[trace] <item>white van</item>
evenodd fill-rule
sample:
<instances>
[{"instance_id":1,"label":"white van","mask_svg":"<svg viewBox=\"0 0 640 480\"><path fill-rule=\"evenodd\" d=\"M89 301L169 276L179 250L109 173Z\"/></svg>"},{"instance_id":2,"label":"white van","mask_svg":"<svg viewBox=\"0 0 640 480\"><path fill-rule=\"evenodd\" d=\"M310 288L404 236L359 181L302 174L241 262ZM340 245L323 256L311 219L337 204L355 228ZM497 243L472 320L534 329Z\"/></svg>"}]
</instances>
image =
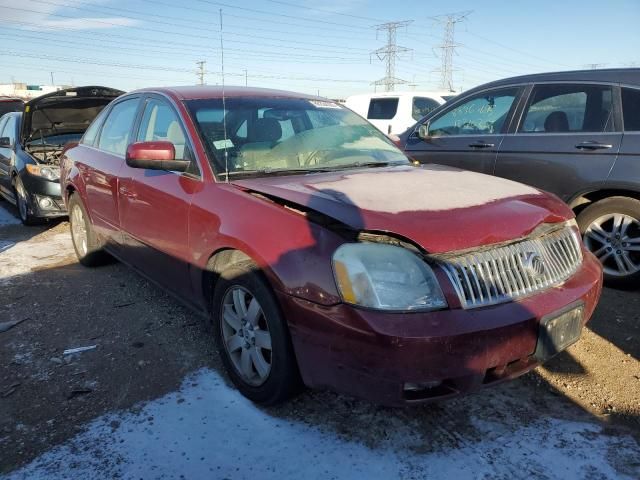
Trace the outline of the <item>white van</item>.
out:
<instances>
[{"instance_id":1,"label":"white van","mask_svg":"<svg viewBox=\"0 0 640 480\"><path fill-rule=\"evenodd\" d=\"M352 110L365 118L385 134L398 134L402 133L431 111L455 96L453 92L429 92L410 91L406 92L388 92L353 95L346 99L345 105Z\"/></svg>"}]
</instances>

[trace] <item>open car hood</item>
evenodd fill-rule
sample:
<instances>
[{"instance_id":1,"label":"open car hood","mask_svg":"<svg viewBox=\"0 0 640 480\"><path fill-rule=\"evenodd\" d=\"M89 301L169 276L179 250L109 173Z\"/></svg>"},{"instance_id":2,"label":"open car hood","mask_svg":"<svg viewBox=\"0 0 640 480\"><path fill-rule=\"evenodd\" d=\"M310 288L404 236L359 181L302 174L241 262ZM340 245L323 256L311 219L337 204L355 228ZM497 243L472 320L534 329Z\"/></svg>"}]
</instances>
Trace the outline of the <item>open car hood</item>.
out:
<instances>
[{"instance_id":1,"label":"open car hood","mask_svg":"<svg viewBox=\"0 0 640 480\"><path fill-rule=\"evenodd\" d=\"M573 215L569 208L554 196L509 180L438 165L426 165L419 167L408 166L352 170L318 174L255 178L232 181L238 187L299 206L303 209L318 212L342 223L353 229L395 234L412 241L431 253L442 253L515 240L526 236L543 223L556 223L571 219Z\"/></svg>"},{"instance_id":2,"label":"open car hood","mask_svg":"<svg viewBox=\"0 0 640 480\"><path fill-rule=\"evenodd\" d=\"M82 86L56 91L33 99L26 103L22 117L21 136L22 145L31 140L38 139L53 135L60 135L77 133L82 134L97 115L110 101L124 93L120 90L99 86Z\"/></svg>"}]
</instances>

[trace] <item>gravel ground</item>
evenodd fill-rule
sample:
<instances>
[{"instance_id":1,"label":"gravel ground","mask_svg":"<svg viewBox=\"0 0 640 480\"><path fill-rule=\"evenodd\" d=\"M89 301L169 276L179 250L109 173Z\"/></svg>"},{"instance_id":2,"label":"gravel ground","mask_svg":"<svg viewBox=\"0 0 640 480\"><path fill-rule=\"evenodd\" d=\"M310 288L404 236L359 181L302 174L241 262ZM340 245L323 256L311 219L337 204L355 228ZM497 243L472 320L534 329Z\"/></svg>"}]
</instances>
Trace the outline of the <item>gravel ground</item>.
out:
<instances>
[{"instance_id":1,"label":"gravel ground","mask_svg":"<svg viewBox=\"0 0 640 480\"><path fill-rule=\"evenodd\" d=\"M94 270L78 266L71 246L66 221L29 229L15 223L6 204L0 206L0 322L24 320L0 335L0 474L13 478L191 478L254 478L259 467L259 478L280 478L294 475L309 478L389 477L420 478L459 474L458 478L549 478L561 475L567 478L640 478L640 296L638 291L605 291L600 305L582 340L541 368L517 380L453 401L406 409L388 409L327 392L306 392L285 406L257 409L229 387L213 346L199 319L162 291L117 262ZM96 345L92 350L64 356L65 349ZM256 443L257 439L275 442L267 448Z\"/></svg>"}]
</instances>

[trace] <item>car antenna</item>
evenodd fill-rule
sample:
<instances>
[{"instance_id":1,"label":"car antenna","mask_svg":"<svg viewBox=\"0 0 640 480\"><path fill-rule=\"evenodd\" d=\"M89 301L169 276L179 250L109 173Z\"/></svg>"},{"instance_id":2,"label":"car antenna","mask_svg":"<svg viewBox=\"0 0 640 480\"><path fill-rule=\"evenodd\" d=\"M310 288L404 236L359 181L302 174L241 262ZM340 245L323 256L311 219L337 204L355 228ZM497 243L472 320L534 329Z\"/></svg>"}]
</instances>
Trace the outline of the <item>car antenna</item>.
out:
<instances>
[{"instance_id":1,"label":"car antenna","mask_svg":"<svg viewBox=\"0 0 640 480\"><path fill-rule=\"evenodd\" d=\"M228 154L226 116L225 80L224 61L224 54L223 31L223 24L222 9L219 9L220 23L220 35L221 57L221 65L222 87L223 118L224 146L225 168L225 173L226 183L230 182L229 181Z\"/></svg>"}]
</instances>

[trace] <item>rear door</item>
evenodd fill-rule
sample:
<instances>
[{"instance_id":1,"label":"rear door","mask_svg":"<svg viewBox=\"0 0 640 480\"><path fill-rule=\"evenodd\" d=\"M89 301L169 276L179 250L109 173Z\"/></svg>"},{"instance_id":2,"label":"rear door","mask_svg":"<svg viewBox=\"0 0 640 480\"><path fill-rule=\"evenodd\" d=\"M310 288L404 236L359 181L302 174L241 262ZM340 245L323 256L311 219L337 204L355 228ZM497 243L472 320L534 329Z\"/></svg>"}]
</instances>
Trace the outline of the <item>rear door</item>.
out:
<instances>
[{"instance_id":1,"label":"rear door","mask_svg":"<svg viewBox=\"0 0 640 480\"><path fill-rule=\"evenodd\" d=\"M140 97L126 97L116 103L107 111L101 112L90 129L86 133L82 143L85 148L74 149L74 161L80 172L85 188L87 207L97 233L105 237L120 240L120 224L118 208L118 193L119 181L118 176L124 164L126 149L131 140L134 125L140 103ZM101 129L96 138L90 138L97 133L92 127L100 125Z\"/></svg>"},{"instance_id":2,"label":"rear door","mask_svg":"<svg viewBox=\"0 0 640 480\"><path fill-rule=\"evenodd\" d=\"M428 121L430 138L421 140L415 133L409 136L405 149L408 155L421 163L434 163L452 166L487 174L493 173L498 150L501 144L523 87L513 86L486 90L454 101L450 106Z\"/></svg>"},{"instance_id":3,"label":"rear door","mask_svg":"<svg viewBox=\"0 0 640 480\"><path fill-rule=\"evenodd\" d=\"M188 300L192 293L189 272L188 226L190 205L193 194L202 188L200 169L194 157L192 147L176 109L164 97L150 96L144 102L144 107L135 141L170 141L174 146L177 160L191 160L191 167L186 173L131 168L125 164L121 173L121 183L119 193L119 210L128 260L157 282Z\"/></svg>"},{"instance_id":4,"label":"rear door","mask_svg":"<svg viewBox=\"0 0 640 480\"><path fill-rule=\"evenodd\" d=\"M624 132L620 149L615 165L607 182L611 188L616 188L629 190L640 192L640 87L629 87L623 86L621 89L621 100L623 115L623 128Z\"/></svg>"},{"instance_id":5,"label":"rear door","mask_svg":"<svg viewBox=\"0 0 640 480\"><path fill-rule=\"evenodd\" d=\"M622 136L618 110L614 101L615 87L609 85L565 83L543 83L534 85L528 97L513 133L505 136L497 160L495 174L549 191L568 201L580 194L599 186L609 175L619 150Z\"/></svg>"}]
</instances>

